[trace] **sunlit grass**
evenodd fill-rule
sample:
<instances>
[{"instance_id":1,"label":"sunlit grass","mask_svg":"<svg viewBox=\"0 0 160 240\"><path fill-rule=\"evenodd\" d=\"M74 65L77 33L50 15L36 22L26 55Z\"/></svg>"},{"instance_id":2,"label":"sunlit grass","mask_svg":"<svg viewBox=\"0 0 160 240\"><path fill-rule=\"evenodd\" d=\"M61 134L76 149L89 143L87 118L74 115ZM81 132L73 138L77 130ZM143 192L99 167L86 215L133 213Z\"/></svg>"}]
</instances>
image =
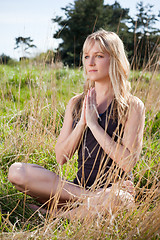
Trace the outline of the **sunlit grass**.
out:
<instances>
[{"instance_id":1,"label":"sunlit grass","mask_svg":"<svg viewBox=\"0 0 160 240\"><path fill-rule=\"evenodd\" d=\"M159 202L160 198L159 185L160 135L160 96L159 92L160 82L160 75L155 68L152 72L144 71L131 71L130 79L133 88L132 92L144 102L146 109L146 115L143 150L139 161L135 167L133 172L136 191L136 207L130 211L124 210L114 214L108 213L96 215L88 214L82 221L76 218L70 221L59 215L56 219L51 215L42 216L39 212L33 213L28 206L29 203L34 203L33 199L21 193L17 192L7 179L8 169L13 162L18 161L40 164L42 166L61 175L68 180L73 180L77 170L76 155L64 166L60 168L56 162L54 147L62 125L66 105L69 100L74 94L82 92L83 86L83 74L81 70L77 69L70 69L66 67L57 69L46 65L36 66L30 64L24 65L24 64L11 67L0 65L0 142L0 172L1 176L0 189L0 229L2 233L3 239L63 239L158 239L159 227L160 222L159 213Z\"/></svg>"}]
</instances>

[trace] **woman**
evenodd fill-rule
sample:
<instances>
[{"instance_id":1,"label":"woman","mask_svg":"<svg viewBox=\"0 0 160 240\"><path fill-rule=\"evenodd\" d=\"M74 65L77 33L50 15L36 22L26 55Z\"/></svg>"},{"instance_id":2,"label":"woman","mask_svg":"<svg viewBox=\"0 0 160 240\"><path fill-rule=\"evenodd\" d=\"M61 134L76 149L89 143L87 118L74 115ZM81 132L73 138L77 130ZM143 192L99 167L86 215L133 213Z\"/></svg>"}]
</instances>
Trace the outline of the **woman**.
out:
<instances>
[{"instance_id":1,"label":"woman","mask_svg":"<svg viewBox=\"0 0 160 240\"><path fill-rule=\"evenodd\" d=\"M78 173L73 183L65 181L56 174L45 169L38 165L21 163L14 163L9 170L9 180L15 185L17 189L26 193L31 196L36 197L39 202L44 203L52 199L53 204L56 196L58 196L59 204L73 200L77 200L86 196L92 196L94 201L100 202L97 197L101 191L106 192L102 202L109 197L112 190L116 188L114 183L118 182L122 182L122 188L128 190L123 192L123 196L133 192L133 185L130 180L126 180L129 176L139 157L142 146L143 131L145 115L143 103L136 97L130 94L128 80L130 68L129 63L126 57L123 44L119 37L114 32L108 32L102 29L88 36L83 47L83 58L84 72L86 80L84 89L84 93L74 97L70 100L66 109L63 126L55 147L56 156L57 162L62 165L69 160L78 148Z\"/></svg>"}]
</instances>

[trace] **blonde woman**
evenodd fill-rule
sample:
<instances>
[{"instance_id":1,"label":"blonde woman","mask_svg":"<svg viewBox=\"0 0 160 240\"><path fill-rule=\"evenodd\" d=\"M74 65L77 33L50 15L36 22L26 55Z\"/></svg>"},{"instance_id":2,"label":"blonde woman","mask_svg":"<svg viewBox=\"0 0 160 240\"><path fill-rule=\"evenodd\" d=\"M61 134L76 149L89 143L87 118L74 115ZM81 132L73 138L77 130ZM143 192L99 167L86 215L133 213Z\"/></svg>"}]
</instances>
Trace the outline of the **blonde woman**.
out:
<instances>
[{"instance_id":1,"label":"blonde woman","mask_svg":"<svg viewBox=\"0 0 160 240\"><path fill-rule=\"evenodd\" d=\"M58 196L59 203L78 200L82 198L92 196L92 203L100 203L99 198L101 192L105 193L102 203L103 205L112 193L116 191L115 198L118 197L116 184L121 182L121 195L130 199L133 192L133 185L130 180L131 172L139 157L142 146L143 132L145 116L144 111L144 105L141 100L131 94L128 80L130 69L129 63L126 57L123 44L117 34L102 29L88 36L83 47L83 62L85 79L84 92L81 94L72 98L67 105L63 126L57 141L55 148L57 162L62 165L68 161L72 157L76 150L78 150L78 173L73 183L65 181L53 172L47 170L38 165L22 163L14 163L10 168L8 177L18 190L25 192L29 195L35 197L39 202L44 203L50 200L54 204L55 195Z\"/></svg>"}]
</instances>

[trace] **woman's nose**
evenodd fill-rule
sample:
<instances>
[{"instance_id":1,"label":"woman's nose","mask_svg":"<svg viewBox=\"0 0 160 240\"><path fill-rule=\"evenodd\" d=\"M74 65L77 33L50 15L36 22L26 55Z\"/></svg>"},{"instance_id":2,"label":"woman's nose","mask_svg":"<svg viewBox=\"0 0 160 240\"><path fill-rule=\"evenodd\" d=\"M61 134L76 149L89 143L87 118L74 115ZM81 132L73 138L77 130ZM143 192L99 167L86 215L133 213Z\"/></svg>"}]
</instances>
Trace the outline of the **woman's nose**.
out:
<instances>
[{"instance_id":1,"label":"woman's nose","mask_svg":"<svg viewBox=\"0 0 160 240\"><path fill-rule=\"evenodd\" d=\"M90 60L89 65L92 65L90 66L95 65L95 61L94 57L90 57Z\"/></svg>"}]
</instances>

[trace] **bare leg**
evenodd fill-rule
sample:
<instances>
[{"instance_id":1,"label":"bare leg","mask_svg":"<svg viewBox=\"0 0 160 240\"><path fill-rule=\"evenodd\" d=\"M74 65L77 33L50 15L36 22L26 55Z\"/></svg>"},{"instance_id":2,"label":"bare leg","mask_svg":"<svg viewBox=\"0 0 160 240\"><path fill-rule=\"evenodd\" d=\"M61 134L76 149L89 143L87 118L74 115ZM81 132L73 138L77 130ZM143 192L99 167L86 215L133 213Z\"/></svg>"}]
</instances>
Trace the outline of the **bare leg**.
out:
<instances>
[{"instance_id":1,"label":"bare leg","mask_svg":"<svg viewBox=\"0 0 160 240\"><path fill-rule=\"evenodd\" d=\"M57 175L55 173L48 170L38 165L25 163L15 163L10 167L8 177L9 180L19 191L26 192L26 194L36 198L39 202L44 203L50 199L54 200L55 195L60 201L60 202L64 202L72 200L76 200L84 194L88 192L78 186L71 183L63 180Z\"/></svg>"},{"instance_id":2,"label":"bare leg","mask_svg":"<svg viewBox=\"0 0 160 240\"><path fill-rule=\"evenodd\" d=\"M87 219L91 219L98 216L99 217L105 216L106 214L110 216L117 216L115 215L120 213L119 212L121 209L123 211L124 209L133 210L135 205L134 204L134 200L132 196L128 193L122 190L108 188L108 189L99 191L88 195L81 203L78 207L74 207L74 203L72 208L70 210L68 209L64 212L58 212L58 216L62 216L68 218L72 220L79 219L83 219L87 217Z\"/></svg>"},{"instance_id":3,"label":"bare leg","mask_svg":"<svg viewBox=\"0 0 160 240\"><path fill-rule=\"evenodd\" d=\"M53 206L57 206L61 203L72 202L72 203L77 200L81 200L80 206L77 208L73 203L73 208L64 215L70 218L76 216L82 218L88 214L92 213L92 215L97 213L104 212L104 210L108 210L112 204L112 209L116 207L119 202L133 201L132 195L123 191L119 192L118 188L117 186L113 188L101 189L95 192L90 192L80 187L69 182L63 180L57 175L55 173L43 168L43 167L34 164L18 163L14 163L9 170L8 178L19 191L25 192L29 195L36 198L40 203L44 203L48 201ZM128 188L128 182L127 185Z\"/></svg>"}]
</instances>

